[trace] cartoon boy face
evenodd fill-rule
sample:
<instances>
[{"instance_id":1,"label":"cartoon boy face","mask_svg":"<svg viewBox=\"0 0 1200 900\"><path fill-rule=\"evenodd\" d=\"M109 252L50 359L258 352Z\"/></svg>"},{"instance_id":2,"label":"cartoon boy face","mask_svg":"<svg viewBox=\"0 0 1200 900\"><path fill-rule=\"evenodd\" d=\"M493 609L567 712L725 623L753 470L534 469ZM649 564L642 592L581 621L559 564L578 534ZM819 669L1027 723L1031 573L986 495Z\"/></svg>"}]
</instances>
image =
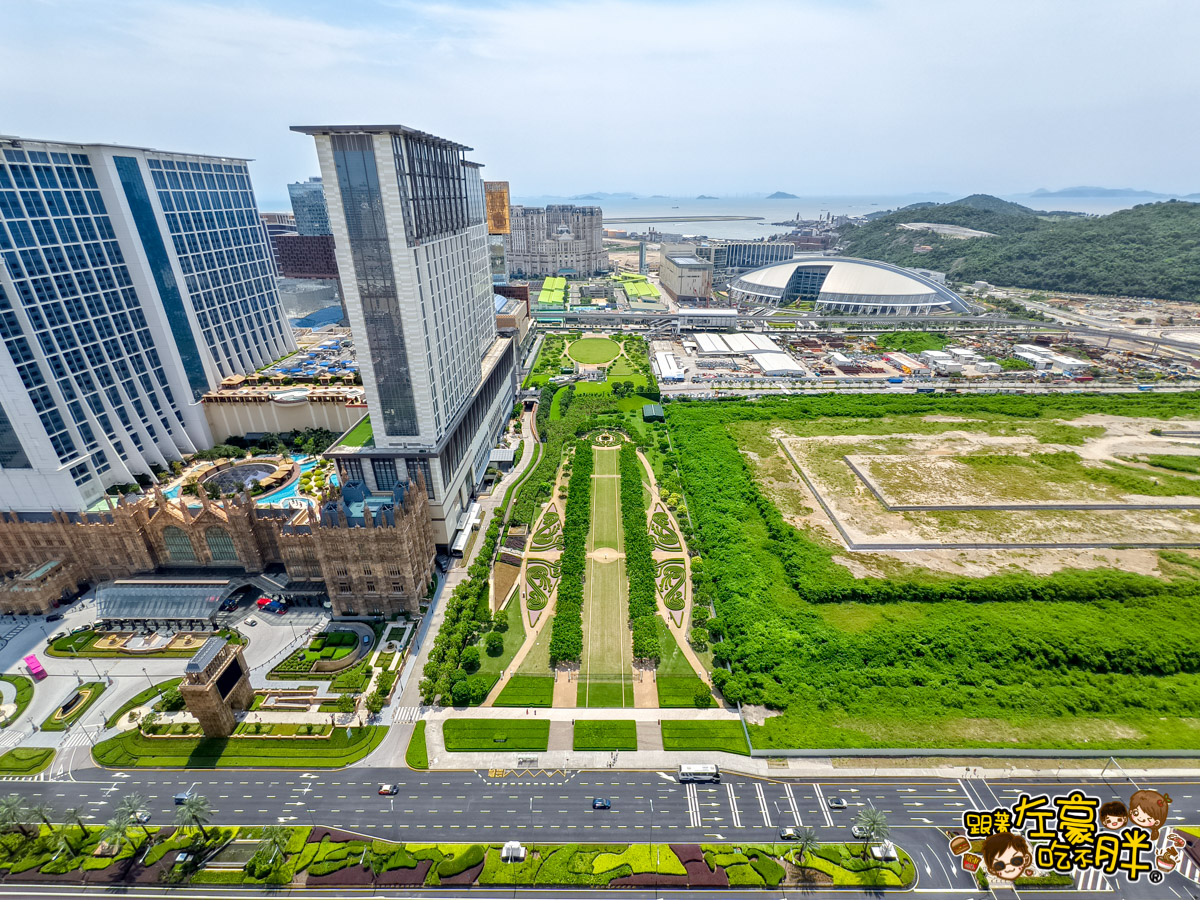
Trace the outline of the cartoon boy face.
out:
<instances>
[{"instance_id":1,"label":"cartoon boy face","mask_svg":"<svg viewBox=\"0 0 1200 900\"><path fill-rule=\"evenodd\" d=\"M1100 823L1106 830L1117 831L1123 828L1128 820L1128 812L1124 804L1119 801L1111 801L1102 805L1099 810Z\"/></svg>"},{"instance_id":2,"label":"cartoon boy face","mask_svg":"<svg viewBox=\"0 0 1200 900\"><path fill-rule=\"evenodd\" d=\"M1003 880L1013 881L1021 876L1026 867L1032 864L1032 856L1027 843L1021 835L1009 832L1002 832L991 835L985 840L982 852L988 871L994 876Z\"/></svg>"}]
</instances>

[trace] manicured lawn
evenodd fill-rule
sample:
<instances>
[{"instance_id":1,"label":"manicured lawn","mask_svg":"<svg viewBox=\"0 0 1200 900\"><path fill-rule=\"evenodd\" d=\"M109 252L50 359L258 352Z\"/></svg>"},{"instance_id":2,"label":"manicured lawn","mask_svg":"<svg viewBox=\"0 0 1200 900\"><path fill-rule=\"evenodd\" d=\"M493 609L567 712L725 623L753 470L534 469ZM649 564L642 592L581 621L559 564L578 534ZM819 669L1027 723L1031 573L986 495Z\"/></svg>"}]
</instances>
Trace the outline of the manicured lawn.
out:
<instances>
[{"instance_id":1,"label":"manicured lawn","mask_svg":"<svg viewBox=\"0 0 1200 900\"><path fill-rule=\"evenodd\" d=\"M0 756L0 776L25 776L37 774L49 766L56 752L53 748L34 748L16 747Z\"/></svg>"},{"instance_id":2,"label":"manicured lawn","mask_svg":"<svg viewBox=\"0 0 1200 900\"><path fill-rule=\"evenodd\" d=\"M416 723L406 751L406 763L410 768L420 770L428 769L429 761L426 740L426 723L423 719Z\"/></svg>"},{"instance_id":3,"label":"manicured lawn","mask_svg":"<svg viewBox=\"0 0 1200 900\"><path fill-rule=\"evenodd\" d=\"M661 617L656 617L660 646L663 652L657 668L656 683L660 708L694 707L697 692L703 688L707 693L707 687L694 671L674 636Z\"/></svg>"},{"instance_id":4,"label":"manicured lawn","mask_svg":"<svg viewBox=\"0 0 1200 900\"><path fill-rule=\"evenodd\" d=\"M723 751L749 756L749 751L741 723L737 721L706 721L662 721L661 726L664 750L690 750Z\"/></svg>"},{"instance_id":5,"label":"manicured lawn","mask_svg":"<svg viewBox=\"0 0 1200 900\"><path fill-rule=\"evenodd\" d=\"M347 738L345 729L338 728L326 739L298 738L242 738L220 739L194 738L146 738L136 730L130 730L96 745L93 755L99 764L115 768L138 767L203 768L246 767L303 768L331 768L349 765L365 756L381 743L387 731L387 726L368 726L364 728L353 728L351 737Z\"/></svg>"},{"instance_id":6,"label":"manicured lawn","mask_svg":"<svg viewBox=\"0 0 1200 900\"><path fill-rule=\"evenodd\" d=\"M659 708L671 708L692 707L696 706L696 698L699 691L703 690L705 694L711 697L711 693L703 681L695 675L678 677L659 675L656 680Z\"/></svg>"},{"instance_id":7,"label":"manicured lawn","mask_svg":"<svg viewBox=\"0 0 1200 900\"><path fill-rule=\"evenodd\" d=\"M553 699L554 681L553 676L512 675L493 705L504 707L551 707Z\"/></svg>"},{"instance_id":8,"label":"manicured lawn","mask_svg":"<svg viewBox=\"0 0 1200 900\"><path fill-rule=\"evenodd\" d=\"M145 689L126 702L106 720L106 728L115 727L120 718L130 710L146 704L166 691L178 687L183 678L173 678Z\"/></svg>"},{"instance_id":9,"label":"manicured lawn","mask_svg":"<svg viewBox=\"0 0 1200 900\"><path fill-rule=\"evenodd\" d=\"M0 675L0 679L13 685L17 691L15 699L16 709L9 717L0 722L0 728L8 727L16 721L26 709L33 696L34 690L34 685L31 679L22 675Z\"/></svg>"},{"instance_id":10,"label":"manicured lawn","mask_svg":"<svg viewBox=\"0 0 1200 900\"><path fill-rule=\"evenodd\" d=\"M457 752L472 751L515 750L546 751L548 744L549 720L471 719L448 719L443 724L444 741L447 750Z\"/></svg>"},{"instance_id":11,"label":"manicured lawn","mask_svg":"<svg viewBox=\"0 0 1200 900\"><path fill-rule=\"evenodd\" d=\"M574 726L574 750L637 750L636 723L632 721L588 720L576 720Z\"/></svg>"},{"instance_id":12,"label":"manicured lawn","mask_svg":"<svg viewBox=\"0 0 1200 900\"><path fill-rule=\"evenodd\" d=\"M106 684L102 682L88 682L80 685L78 689L80 693L88 692L88 696L74 707L68 715L61 719L56 719L56 713L52 713L41 725L42 731L62 731L69 725L79 720L90 707L96 702L106 689Z\"/></svg>"},{"instance_id":13,"label":"manicured lawn","mask_svg":"<svg viewBox=\"0 0 1200 900\"><path fill-rule=\"evenodd\" d=\"M620 345L615 341L608 338L584 338L570 343L567 351L568 355L580 363L591 365L597 365L605 363L617 357L621 351Z\"/></svg>"},{"instance_id":14,"label":"manicured lawn","mask_svg":"<svg viewBox=\"0 0 1200 900\"><path fill-rule=\"evenodd\" d=\"M478 644L480 651L480 674L493 676L493 680L499 677L501 671L507 669L516 653L524 642L525 630L522 621L521 603L519 597L514 597L505 609L497 615L506 621L508 628L506 632L499 632L503 638L504 648L500 654L493 657L486 652L486 633L481 638Z\"/></svg>"},{"instance_id":15,"label":"manicured lawn","mask_svg":"<svg viewBox=\"0 0 1200 900\"><path fill-rule=\"evenodd\" d=\"M373 429L369 416L358 423L354 427L346 436L341 445L349 447L362 447L373 440Z\"/></svg>"},{"instance_id":16,"label":"manicured lawn","mask_svg":"<svg viewBox=\"0 0 1200 900\"><path fill-rule=\"evenodd\" d=\"M594 679L582 679L578 682L577 695L577 706L597 708L631 708L634 704L632 674L625 681L602 681Z\"/></svg>"}]
</instances>

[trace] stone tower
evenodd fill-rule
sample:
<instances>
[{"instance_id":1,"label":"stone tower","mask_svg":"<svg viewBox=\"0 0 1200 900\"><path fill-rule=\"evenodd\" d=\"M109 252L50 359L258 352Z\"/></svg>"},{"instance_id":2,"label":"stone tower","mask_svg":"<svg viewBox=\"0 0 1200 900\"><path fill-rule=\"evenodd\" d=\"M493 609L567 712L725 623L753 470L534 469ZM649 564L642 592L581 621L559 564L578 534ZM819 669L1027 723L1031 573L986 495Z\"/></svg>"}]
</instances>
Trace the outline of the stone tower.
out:
<instances>
[{"instance_id":1,"label":"stone tower","mask_svg":"<svg viewBox=\"0 0 1200 900\"><path fill-rule=\"evenodd\" d=\"M248 680L248 669L240 647L228 643L224 637L212 637L207 640L187 664L184 678L179 688L189 712L197 718L206 737L228 737L233 733L236 723L235 711L250 708L254 693Z\"/></svg>"}]
</instances>

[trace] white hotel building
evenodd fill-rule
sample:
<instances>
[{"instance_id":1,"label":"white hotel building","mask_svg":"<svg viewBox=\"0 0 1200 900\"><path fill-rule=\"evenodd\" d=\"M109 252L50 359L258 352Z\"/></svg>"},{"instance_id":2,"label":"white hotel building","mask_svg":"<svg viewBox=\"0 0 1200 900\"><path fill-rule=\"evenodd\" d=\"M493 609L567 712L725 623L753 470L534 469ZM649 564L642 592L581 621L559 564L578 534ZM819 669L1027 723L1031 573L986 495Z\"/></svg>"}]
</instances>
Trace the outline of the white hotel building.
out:
<instances>
[{"instance_id":1,"label":"white hotel building","mask_svg":"<svg viewBox=\"0 0 1200 900\"><path fill-rule=\"evenodd\" d=\"M294 126L292 130L311 135L316 142L347 310L367 399L370 429L354 429L328 455L336 460L345 480L363 482L370 491L390 493L395 483L424 477L436 543L449 545L458 531L470 525L465 514L487 469L493 444L505 427L515 396L513 341L497 335L480 166L464 159L465 146L399 125L375 126Z\"/></svg>"},{"instance_id":2,"label":"white hotel building","mask_svg":"<svg viewBox=\"0 0 1200 900\"><path fill-rule=\"evenodd\" d=\"M0 136L0 435L0 508L24 511L81 510L101 500L108 486L126 484L213 442L198 399L227 376L251 372L296 349L277 296L272 256L260 221L245 160L100 144L72 144Z\"/></svg>"}]
</instances>

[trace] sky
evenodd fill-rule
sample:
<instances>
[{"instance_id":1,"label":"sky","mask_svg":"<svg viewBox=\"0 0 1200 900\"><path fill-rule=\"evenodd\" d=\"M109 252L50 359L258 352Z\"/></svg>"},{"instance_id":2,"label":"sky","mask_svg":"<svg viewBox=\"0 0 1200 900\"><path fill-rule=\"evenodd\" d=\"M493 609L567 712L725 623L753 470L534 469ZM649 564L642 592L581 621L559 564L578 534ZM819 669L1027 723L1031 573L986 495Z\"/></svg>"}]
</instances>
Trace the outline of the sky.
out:
<instances>
[{"instance_id":1,"label":"sky","mask_svg":"<svg viewBox=\"0 0 1200 900\"><path fill-rule=\"evenodd\" d=\"M292 124L403 124L468 145L489 179L509 180L514 196L569 195L595 191L728 196L783 190L802 195L856 195L928 192L1018 194L1036 189L1091 185L1186 193L1200 191L1200 52L1200 3L1190 0L1005 0L1001 3L954 0L547 0L410 2L381 0L223 2L219 0L0 0L0 134L88 142L107 142L250 158L260 208L287 209L286 183L318 173L312 138L288 131Z\"/></svg>"}]
</instances>

